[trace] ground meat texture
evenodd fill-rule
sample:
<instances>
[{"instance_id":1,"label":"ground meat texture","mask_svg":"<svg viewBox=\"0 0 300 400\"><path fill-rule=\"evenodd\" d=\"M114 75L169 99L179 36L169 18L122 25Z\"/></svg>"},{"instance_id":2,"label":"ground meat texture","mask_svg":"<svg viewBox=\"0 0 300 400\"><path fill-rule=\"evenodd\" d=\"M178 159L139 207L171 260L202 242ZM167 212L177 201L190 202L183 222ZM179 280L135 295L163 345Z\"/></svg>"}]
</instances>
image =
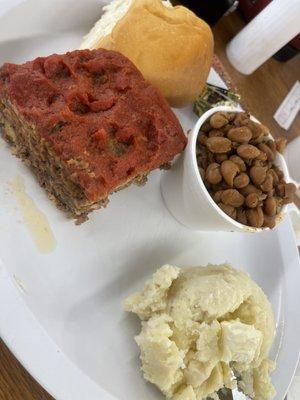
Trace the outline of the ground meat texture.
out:
<instances>
[{"instance_id":1,"label":"ground meat texture","mask_svg":"<svg viewBox=\"0 0 300 400\"><path fill-rule=\"evenodd\" d=\"M52 198L72 215L78 218L107 203L108 195L134 181L141 182L150 171L166 164L172 160L174 156L182 151L186 144L186 138L178 121L166 101L158 91L146 81L136 67L124 56L116 52L100 49L92 51L85 50L35 59L22 65L4 64L0 69L0 121L4 127L4 136L14 147L15 153L26 161L31 167Z\"/></svg>"}]
</instances>

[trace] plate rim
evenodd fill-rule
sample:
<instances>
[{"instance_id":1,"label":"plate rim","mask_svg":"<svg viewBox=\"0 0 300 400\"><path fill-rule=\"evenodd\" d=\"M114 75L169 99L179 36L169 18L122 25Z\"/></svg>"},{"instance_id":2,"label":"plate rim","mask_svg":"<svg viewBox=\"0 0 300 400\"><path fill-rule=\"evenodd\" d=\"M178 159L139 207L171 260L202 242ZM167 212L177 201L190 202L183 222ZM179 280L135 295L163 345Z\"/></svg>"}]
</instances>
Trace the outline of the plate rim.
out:
<instances>
[{"instance_id":1,"label":"plate rim","mask_svg":"<svg viewBox=\"0 0 300 400\"><path fill-rule=\"evenodd\" d=\"M82 400L82 390L89 400L116 400L118 399L103 389L70 360L47 333L23 299L19 289L7 271L0 255L0 337L9 349L28 372L47 392L57 400ZM276 231L281 249L281 254L289 257L289 271L293 272L292 277L284 274L285 280L284 285L294 290L285 290L284 307L286 317L284 325L289 327L287 335L291 330L297 351L291 344L287 346L293 348L292 354L293 362L286 366L284 382L280 384L282 397L286 395L295 373L300 357L300 341L295 339L300 337L300 316L295 304L291 311L286 309L287 304L293 304L292 298L294 293L298 293L297 283L300 282L300 264L299 255L291 223L288 215L285 221L280 224ZM6 13L28 0L0 0L0 18L4 17ZM22 331L22 335L15 335L17 331ZM34 352L31 350L34 343ZM47 359L47 363L41 361ZM295 324L295 318L298 323Z\"/></svg>"},{"instance_id":2,"label":"plate rim","mask_svg":"<svg viewBox=\"0 0 300 400\"><path fill-rule=\"evenodd\" d=\"M17 282L15 282L6 269L4 264L0 258L0 337L8 348L21 364L40 385L52 396L57 400L82 400L82 389L84 388L86 396L90 400L99 400L99 398L107 400L118 400L112 395L98 385L65 355L37 319L26 303L22 298ZM22 332L22 334L16 334L16 332ZM47 359L47 363L42 362Z\"/></svg>"},{"instance_id":3,"label":"plate rim","mask_svg":"<svg viewBox=\"0 0 300 400\"><path fill-rule=\"evenodd\" d=\"M103 389L70 360L60 349L46 331L23 300L19 289L6 269L0 258L0 336L9 349L35 380L51 395L57 400L82 400L82 393L83 387L85 396L90 400L97 400L101 398L105 400L116 400L118 399ZM298 282L300 282L300 267L299 256L289 216L280 224L277 230L278 241L281 247L283 255L289 254L289 271L294 273L288 277L285 273L285 298L284 307L293 303L292 299L294 294L298 292ZM296 305L286 313L285 325L289 331L285 331L285 336L291 332L295 342L291 344L284 340L284 344L293 349L291 353L293 363L290 359L285 371L285 376L278 390L283 398L287 393L297 368L300 356L300 342L296 340L300 335L300 316ZM17 331L22 331L22 335L15 335ZM34 353L32 349L32 343L34 343ZM42 360L47 360L46 365ZM282 344L279 350L282 351Z\"/></svg>"}]
</instances>

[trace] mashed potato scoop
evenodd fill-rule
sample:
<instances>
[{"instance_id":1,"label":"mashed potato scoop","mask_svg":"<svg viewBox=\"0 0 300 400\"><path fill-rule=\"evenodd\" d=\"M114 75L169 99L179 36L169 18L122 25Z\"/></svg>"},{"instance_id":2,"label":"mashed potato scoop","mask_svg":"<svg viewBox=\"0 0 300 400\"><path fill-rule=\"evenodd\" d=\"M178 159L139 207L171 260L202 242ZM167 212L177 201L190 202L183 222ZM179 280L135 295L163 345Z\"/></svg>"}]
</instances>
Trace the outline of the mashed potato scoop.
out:
<instances>
[{"instance_id":1,"label":"mashed potato scoop","mask_svg":"<svg viewBox=\"0 0 300 400\"><path fill-rule=\"evenodd\" d=\"M234 389L239 388L246 395L256 400L270 400L275 393L268 374L273 370L274 364L268 357L269 350L273 341L275 328L274 317L270 303L261 288L244 272L225 264L182 269L169 265L162 266L145 285L141 291L133 294L125 302L125 309L138 315L142 322L141 332L135 339L140 348L142 367L145 379L156 385L171 400L185 400L220 399L218 393L223 388Z\"/></svg>"}]
</instances>

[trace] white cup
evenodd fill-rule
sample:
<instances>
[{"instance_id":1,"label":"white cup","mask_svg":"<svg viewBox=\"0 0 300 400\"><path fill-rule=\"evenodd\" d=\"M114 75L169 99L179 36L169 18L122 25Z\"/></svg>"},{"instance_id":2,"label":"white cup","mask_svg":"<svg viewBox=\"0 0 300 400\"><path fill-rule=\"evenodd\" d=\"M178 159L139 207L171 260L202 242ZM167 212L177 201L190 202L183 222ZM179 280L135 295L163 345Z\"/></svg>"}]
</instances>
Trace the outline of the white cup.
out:
<instances>
[{"instance_id":1,"label":"white cup","mask_svg":"<svg viewBox=\"0 0 300 400\"><path fill-rule=\"evenodd\" d=\"M161 180L161 191L166 205L170 212L179 222L187 227L195 230L210 231L228 231L251 232L259 232L263 230L267 230L270 228L256 228L244 225L234 220L221 210L214 201L207 190L200 175L197 163L196 154L196 144L199 131L204 122L213 114L219 111L228 112L243 112L238 108L219 106L209 110L201 116L188 137L188 143L185 150L175 161L171 169L163 172ZM275 162L283 172L286 182L290 182L288 171L285 161L282 155L278 154ZM281 221L288 208L285 204L277 218L277 224ZM254 121L259 122L255 118L251 116Z\"/></svg>"},{"instance_id":2,"label":"white cup","mask_svg":"<svg viewBox=\"0 0 300 400\"><path fill-rule=\"evenodd\" d=\"M299 189L300 185L300 136L299 136L289 143L286 148L284 153L284 157L286 161L290 176L292 180Z\"/></svg>"},{"instance_id":3,"label":"white cup","mask_svg":"<svg viewBox=\"0 0 300 400\"><path fill-rule=\"evenodd\" d=\"M290 176L291 181L296 185L297 189L296 195L300 198L300 137L298 137L292 141L288 144L284 153L284 157L286 161ZM300 210L294 205L289 208L291 216L292 221L295 232L298 247L300 245Z\"/></svg>"},{"instance_id":4,"label":"white cup","mask_svg":"<svg viewBox=\"0 0 300 400\"><path fill-rule=\"evenodd\" d=\"M228 43L226 50L227 57L233 66L240 72L244 74L251 74L268 59L299 33L300 7L300 0L273 0Z\"/></svg>"}]
</instances>

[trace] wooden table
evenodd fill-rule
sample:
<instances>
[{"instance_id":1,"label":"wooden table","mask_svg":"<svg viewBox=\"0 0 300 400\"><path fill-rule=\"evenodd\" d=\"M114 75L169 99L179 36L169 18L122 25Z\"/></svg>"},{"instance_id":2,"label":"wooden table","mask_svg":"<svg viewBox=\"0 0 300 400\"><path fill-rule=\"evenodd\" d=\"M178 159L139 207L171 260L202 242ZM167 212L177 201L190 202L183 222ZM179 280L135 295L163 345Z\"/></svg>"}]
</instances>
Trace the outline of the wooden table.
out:
<instances>
[{"instance_id":1,"label":"wooden table","mask_svg":"<svg viewBox=\"0 0 300 400\"><path fill-rule=\"evenodd\" d=\"M224 18L214 27L215 43L215 51L223 63L239 90L244 100L253 114L266 125L270 127L272 132L276 135L281 134L285 135L289 141L300 135L300 117L299 115L288 132L281 129L277 124L273 118L274 113L285 96L299 77L300 65L300 58L299 56L285 63L280 63L272 59L266 63L250 76L246 76L242 75L232 68L226 59L225 50L226 43L242 28L244 24L238 13L236 12ZM52 399L30 376L18 362L3 343L0 340L0 400L50 400Z\"/></svg>"},{"instance_id":2,"label":"wooden table","mask_svg":"<svg viewBox=\"0 0 300 400\"><path fill-rule=\"evenodd\" d=\"M234 69L226 58L225 48L228 41L245 25L237 11L220 20L214 28L215 46L215 52L221 60L227 71L235 84L238 88L244 103L246 103L251 113L259 119L264 124L269 127L274 136L283 135L290 141L294 138L300 135L300 115L299 113L289 131L283 130L273 118L275 112L296 81L300 79L300 57L295 57L284 64L273 59L269 60L252 74L248 76L241 74Z\"/></svg>"}]
</instances>

